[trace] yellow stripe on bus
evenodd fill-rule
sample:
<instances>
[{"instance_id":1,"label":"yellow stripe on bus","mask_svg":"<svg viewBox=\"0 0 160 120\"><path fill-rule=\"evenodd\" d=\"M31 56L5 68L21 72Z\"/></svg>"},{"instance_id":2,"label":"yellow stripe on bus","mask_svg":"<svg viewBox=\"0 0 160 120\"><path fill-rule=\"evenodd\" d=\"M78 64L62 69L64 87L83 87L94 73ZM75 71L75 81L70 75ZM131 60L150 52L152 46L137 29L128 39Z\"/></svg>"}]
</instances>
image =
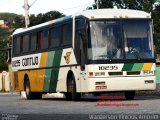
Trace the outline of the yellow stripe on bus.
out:
<instances>
[{"instance_id":1,"label":"yellow stripe on bus","mask_svg":"<svg viewBox=\"0 0 160 120\"><path fill-rule=\"evenodd\" d=\"M48 52L44 52L46 53L42 53L40 63L40 68L45 67L46 67L48 58Z\"/></svg>"},{"instance_id":2,"label":"yellow stripe on bus","mask_svg":"<svg viewBox=\"0 0 160 120\"><path fill-rule=\"evenodd\" d=\"M43 92L43 88L45 75L45 69L42 69L38 70L33 70L19 71L18 74L18 89L23 91L24 89L24 78L25 74L28 75L31 89L32 92Z\"/></svg>"},{"instance_id":3,"label":"yellow stripe on bus","mask_svg":"<svg viewBox=\"0 0 160 120\"><path fill-rule=\"evenodd\" d=\"M31 78L30 82L31 84L30 83L31 87L31 90L35 92L42 92L43 91L43 87L45 75L45 69L40 69L42 70L34 70L31 72L30 73L30 80Z\"/></svg>"},{"instance_id":4,"label":"yellow stripe on bus","mask_svg":"<svg viewBox=\"0 0 160 120\"><path fill-rule=\"evenodd\" d=\"M144 63L143 68L142 66L142 71L151 70L153 63Z\"/></svg>"}]
</instances>

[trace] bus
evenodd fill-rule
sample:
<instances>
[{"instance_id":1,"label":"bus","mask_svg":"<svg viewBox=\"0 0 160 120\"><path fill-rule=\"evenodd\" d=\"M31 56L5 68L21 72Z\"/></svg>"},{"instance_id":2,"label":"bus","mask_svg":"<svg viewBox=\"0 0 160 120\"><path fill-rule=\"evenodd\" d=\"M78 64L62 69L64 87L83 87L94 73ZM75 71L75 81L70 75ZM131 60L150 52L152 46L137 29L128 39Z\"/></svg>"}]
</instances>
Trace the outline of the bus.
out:
<instances>
[{"instance_id":1,"label":"bus","mask_svg":"<svg viewBox=\"0 0 160 120\"><path fill-rule=\"evenodd\" d=\"M12 48L12 69L13 73L12 78L12 82L14 90L25 91L27 99L38 99L42 98L42 94L59 92L64 94L68 100L78 100L83 94L97 94L113 92L123 92L126 99L130 100L135 98L135 91L142 90L155 90L156 86L156 81L155 72L156 68L155 61L154 50L153 31L151 15L143 11L124 9L99 9L95 10L88 10L80 12L70 16L66 16L58 19L47 22L31 27L22 29L18 29L13 33Z\"/></svg>"}]
</instances>

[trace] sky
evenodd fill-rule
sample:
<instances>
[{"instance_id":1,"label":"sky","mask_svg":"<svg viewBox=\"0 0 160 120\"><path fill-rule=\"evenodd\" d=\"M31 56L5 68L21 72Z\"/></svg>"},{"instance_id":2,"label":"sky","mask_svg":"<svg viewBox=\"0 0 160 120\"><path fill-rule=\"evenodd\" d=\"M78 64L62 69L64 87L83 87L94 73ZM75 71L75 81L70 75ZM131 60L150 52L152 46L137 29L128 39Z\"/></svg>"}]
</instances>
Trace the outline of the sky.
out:
<instances>
[{"instance_id":1,"label":"sky","mask_svg":"<svg viewBox=\"0 0 160 120\"><path fill-rule=\"evenodd\" d=\"M29 5L30 5L35 1L37 1L30 7L29 12L29 14L34 14L45 13L54 10L58 11L65 14L66 15L70 15L75 13L78 12L82 11L88 7L86 6L92 6L92 5L94 2L94 0L32 0L28 0ZM24 10L22 6L24 5L24 0L0 0L0 13L3 12L7 12L19 14L24 15Z\"/></svg>"}]
</instances>

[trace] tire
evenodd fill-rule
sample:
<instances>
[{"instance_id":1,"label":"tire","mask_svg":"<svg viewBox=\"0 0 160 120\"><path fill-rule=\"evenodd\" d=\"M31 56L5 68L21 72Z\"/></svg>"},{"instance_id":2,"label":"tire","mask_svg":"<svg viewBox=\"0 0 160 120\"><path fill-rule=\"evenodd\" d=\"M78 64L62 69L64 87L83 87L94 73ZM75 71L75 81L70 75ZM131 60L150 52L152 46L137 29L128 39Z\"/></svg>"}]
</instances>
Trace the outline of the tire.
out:
<instances>
[{"instance_id":1,"label":"tire","mask_svg":"<svg viewBox=\"0 0 160 120\"><path fill-rule=\"evenodd\" d=\"M34 94L34 99L42 99L42 93L41 92L32 93Z\"/></svg>"},{"instance_id":2,"label":"tire","mask_svg":"<svg viewBox=\"0 0 160 120\"><path fill-rule=\"evenodd\" d=\"M65 93L65 95L68 101L69 100L76 101L80 100L81 94L76 92L76 85L74 76L73 76L68 80L67 85L67 93Z\"/></svg>"},{"instance_id":3,"label":"tire","mask_svg":"<svg viewBox=\"0 0 160 120\"><path fill-rule=\"evenodd\" d=\"M135 91L127 91L126 90L125 95L126 100L133 100L135 96Z\"/></svg>"},{"instance_id":4,"label":"tire","mask_svg":"<svg viewBox=\"0 0 160 120\"><path fill-rule=\"evenodd\" d=\"M28 76L25 80L25 88L26 98L29 100L33 99L33 95L34 96L32 92L31 92L29 80Z\"/></svg>"},{"instance_id":5,"label":"tire","mask_svg":"<svg viewBox=\"0 0 160 120\"><path fill-rule=\"evenodd\" d=\"M67 100L72 100L72 97L70 93L68 92L64 93L64 94Z\"/></svg>"},{"instance_id":6,"label":"tire","mask_svg":"<svg viewBox=\"0 0 160 120\"><path fill-rule=\"evenodd\" d=\"M41 99L42 97L42 93L38 92L34 93L36 92L31 92L29 79L28 76L25 80L25 89L26 97L28 100L37 99Z\"/></svg>"}]
</instances>

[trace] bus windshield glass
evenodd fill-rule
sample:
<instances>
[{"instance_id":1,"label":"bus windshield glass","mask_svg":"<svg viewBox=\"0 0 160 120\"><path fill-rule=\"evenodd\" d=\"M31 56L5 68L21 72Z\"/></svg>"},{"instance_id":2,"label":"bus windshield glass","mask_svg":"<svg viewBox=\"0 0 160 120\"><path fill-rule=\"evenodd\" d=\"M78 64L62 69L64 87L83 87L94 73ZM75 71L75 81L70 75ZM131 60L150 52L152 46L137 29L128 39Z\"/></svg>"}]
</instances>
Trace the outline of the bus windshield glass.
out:
<instances>
[{"instance_id":1,"label":"bus windshield glass","mask_svg":"<svg viewBox=\"0 0 160 120\"><path fill-rule=\"evenodd\" d=\"M91 36L89 41L88 44L88 58L91 60L97 60L116 59L154 59L153 43L152 28L152 24L151 20L144 20L146 19L140 20L134 20L128 19L126 20L102 20L90 21L90 32Z\"/></svg>"}]
</instances>

